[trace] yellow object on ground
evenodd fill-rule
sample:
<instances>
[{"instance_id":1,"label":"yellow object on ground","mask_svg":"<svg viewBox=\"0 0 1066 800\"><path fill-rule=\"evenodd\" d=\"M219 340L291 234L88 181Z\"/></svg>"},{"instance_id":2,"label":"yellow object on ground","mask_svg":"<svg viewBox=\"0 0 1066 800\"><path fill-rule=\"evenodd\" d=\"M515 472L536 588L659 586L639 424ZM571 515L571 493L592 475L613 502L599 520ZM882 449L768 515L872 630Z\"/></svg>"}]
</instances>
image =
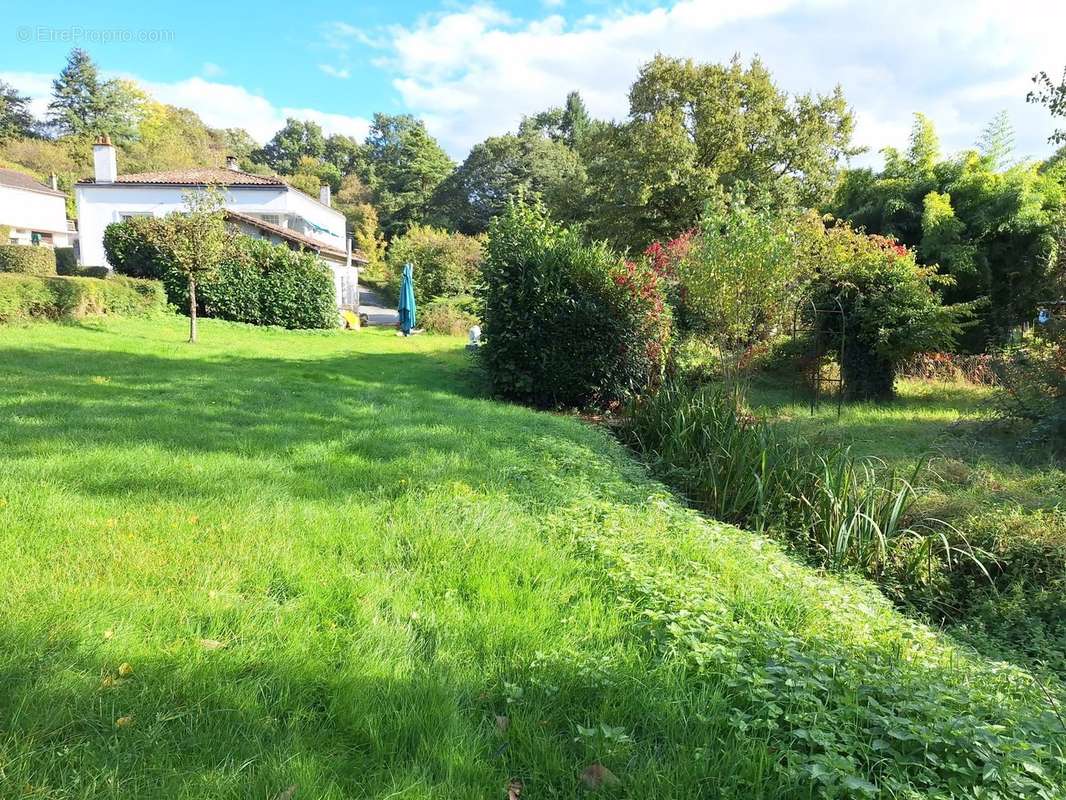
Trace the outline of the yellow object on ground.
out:
<instances>
[{"instance_id":1,"label":"yellow object on ground","mask_svg":"<svg viewBox=\"0 0 1066 800\"><path fill-rule=\"evenodd\" d=\"M353 330L358 330L360 327L360 322L359 317L355 312L348 310L341 310L341 315L344 320L345 328Z\"/></svg>"}]
</instances>

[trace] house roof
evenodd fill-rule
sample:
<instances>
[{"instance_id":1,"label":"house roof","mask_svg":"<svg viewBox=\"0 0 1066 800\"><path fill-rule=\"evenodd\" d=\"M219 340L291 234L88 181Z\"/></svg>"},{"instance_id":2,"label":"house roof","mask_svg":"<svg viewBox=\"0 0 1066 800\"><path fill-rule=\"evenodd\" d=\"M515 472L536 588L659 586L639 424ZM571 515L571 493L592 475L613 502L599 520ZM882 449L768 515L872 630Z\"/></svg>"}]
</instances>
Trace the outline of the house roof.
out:
<instances>
[{"instance_id":1,"label":"house roof","mask_svg":"<svg viewBox=\"0 0 1066 800\"><path fill-rule=\"evenodd\" d=\"M322 254L345 260L348 255L343 251L325 244L315 239L280 225L274 225L256 217L226 209L224 214L228 220L247 224L265 232L273 234L283 239L306 247ZM368 263L365 255L359 250L353 248L352 255L353 262Z\"/></svg>"},{"instance_id":2,"label":"house roof","mask_svg":"<svg viewBox=\"0 0 1066 800\"><path fill-rule=\"evenodd\" d=\"M277 177L263 176L222 167L202 167L194 168L118 175L114 183L125 184L210 186L211 185L234 186L273 186L284 187L289 185ZM93 177L80 180L78 184L95 184Z\"/></svg>"},{"instance_id":3,"label":"house roof","mask_svg":"<svg viewBox=\"0 0 1066 800\"><path fill-rule=\"evenodd\" d=\"M65 193L53 189L25 174L14 170L0 168L0 186L19 189L61 197L66 197Z\"/></svg>"}]
</instances>

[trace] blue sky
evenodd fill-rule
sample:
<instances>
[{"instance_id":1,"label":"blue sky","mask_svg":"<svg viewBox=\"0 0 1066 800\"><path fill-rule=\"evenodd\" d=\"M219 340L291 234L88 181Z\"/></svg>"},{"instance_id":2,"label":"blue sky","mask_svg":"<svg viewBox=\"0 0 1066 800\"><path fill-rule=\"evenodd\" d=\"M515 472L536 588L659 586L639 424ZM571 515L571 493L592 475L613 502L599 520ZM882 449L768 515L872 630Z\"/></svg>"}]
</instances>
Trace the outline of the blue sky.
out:
<instances>
[{"instance_id":1,"label":"blue sky","mask_svg":"<svg viewBox=\"0 0 1066 800\"><path fill-rule=\"evenodd\" d=\"M641 64L658 52L712 61L760 55L789 92L828 91L839 82L858 115L857 139L874 153L885 145L903 146L913 111L923 111L935 121L947 152L970 146L996 111L1007 109L1016 128L1018 156L1045 156L1052 123L1045 111L1023 103L1031 74L1040 69L1058 73L1066 63L1066 3L1044 0L855 2L851 0L662 0L621 4L587 0L544 0L532 3L407 0L385 3L312 2L300 4L209 2L197 0L159 4L110 0L106 2L9 3L0 32L0 76L43 104L51 81L75 42L89 51L107 73L136 79L163 101L191 107L214 126L243 126L263 140L289 115L316 119L328 129L361 135L373 111L407 111L420 115L453 155L460 158L474 142L515 127L521 116L560 102L570 89L580 89L594 114L617 118L626 114L626 92Z\"/></svg>"}]
</instances>

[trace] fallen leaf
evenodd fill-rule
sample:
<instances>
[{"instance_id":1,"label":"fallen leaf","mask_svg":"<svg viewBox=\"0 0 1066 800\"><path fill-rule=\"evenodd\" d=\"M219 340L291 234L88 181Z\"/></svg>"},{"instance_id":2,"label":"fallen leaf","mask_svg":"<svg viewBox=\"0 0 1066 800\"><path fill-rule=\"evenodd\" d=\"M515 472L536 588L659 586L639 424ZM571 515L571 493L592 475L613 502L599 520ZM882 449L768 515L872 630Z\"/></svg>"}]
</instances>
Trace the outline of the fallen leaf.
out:
<instances>
[{"instance_id":1,"label":"fallen leaf","mask_svg":"<svg viewBox=\"0 0 1066 800\"><path fill-rule=\"evenodd\" d=\"M299 787L295 784L289 786L280 793L277 796L275 800L292 800L298 788Z\"/></svg>"},{"instance_id":2,"label":"fallen leaf","mask_svg":"<svg viewBox=\"0 0 1066 800\"><path fill-rule=\"evenodd\" d=\"M200 639L200 645L206 650L211 651L223 648L226 645L221 641L210 639Z\"/></svg>"},{"instance_id":3,"label":"fallen leaf","mask_svg":"<svg viewBox=\"0 0 1066 800\"><path fill-rule=\"evenodd\" d=\"M115 722L116 727L121 728L132 726L134 722L134 717L131 715L127 715L117 718Z\"/></svg>"},{"instance_id":4,"label":"fallen leaf","mask_svg":"<svg viewBox=\"0 0 1066 800\"><path fill-rule=\"evenodd\" d=\"M127 662L123 662L118 668L117 672L120 677L127 677L133 674L134 671L132 665Z\"/></svg>"},{"instance_id":5,"label":"fallen leaf","mask_svg":"<svg viewBox=\"0 0 1066 800\"><path fill-rule=\"evenodd\" d=\"M510 720L509 722L509 717L502 715L496 715L495 718L496 733L503 736L509 728Z\"/></svg>"},{"instance_id":6,"label":"fallen leaf","mask_svg":"<svg viewBox=\"0 0 1066 800\"><path fill-rule=\"evenodd\" d=\"M621 782L616 775L603 765L597 762L590 765L580 773L580 779L590 790L594 790L604 785L617 785Z\"/></svg>"},{"instance_id":7,"label":"fallen leaf","mask_svg":"<svg viewBox=\"0 0 1066 800\"><path fill-rule=\"evenodd\" d=\"M103 636L104 640L109 640L113 638L114 634L113 629L108 629L103 632Z\"/></svg>"},{"instance_id":8,"label":"fallen leaf","mask_svg":"<svg viewBox=\"0 0 1066 800\"><path fill-rule=\"evenodd\" d=\"M522 782L517 779L512 779L509 783L507 789L507 800L519 800L523 786Z\"/></svg>"}]
</instances>

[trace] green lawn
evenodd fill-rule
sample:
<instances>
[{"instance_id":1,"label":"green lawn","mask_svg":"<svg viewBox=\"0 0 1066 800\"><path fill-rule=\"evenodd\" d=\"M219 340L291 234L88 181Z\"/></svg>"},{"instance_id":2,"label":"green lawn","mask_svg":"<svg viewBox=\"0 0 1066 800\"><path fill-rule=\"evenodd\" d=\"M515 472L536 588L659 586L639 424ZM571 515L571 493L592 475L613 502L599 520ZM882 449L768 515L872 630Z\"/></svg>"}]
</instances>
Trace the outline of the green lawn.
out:
<instances>
[{"instance_id":1,"label":"green lawn","mask_svg":"<svg viewBox=\"0 0 1066 800\"><path fill-rule=\"evenodd\" d=\"M583 796L582 769L600 761L619 779L598 794L634 798L972 795L979 784L1015 797L1060 796L1066 786L1061 747L1066 736L1043 690L1018 668L982 659L893 611L875 589L802 568L764 540L697 518L651 481L607 435L578 421L481 399L460 340L424 336L401 340L388 331L294 333L205 321L200 346L185 345L183 319L0 328L0 587L0 796L54 798L506 798L509 780L523 781L522 799Z\"/></svg>"},{"instance_id":2,"label":"green lawn","mask_svg":"<svg viewBox=\"0 0 1066 800\"><path fill-rule=\"evenodd\" d=\"M1027 510L1049 510L1061 506L1066 493L1066 471L1039 452L1019 453L1011 438L992 425L992 389L966 383L902 380L897 383L899 397L889 405L857 404L843 407L840 417L833 401L820 403L814 414L792 391L763 379L753 385L752 398L760 413L774 419L817 446L850 445L857 454L884 459L889 465L906 470L920 459L928 459L934 475L933 486L938 492L930 499L947 500L941 510L956 520L982 508L1011 505Z\"/></svg>"}]
</instances>

